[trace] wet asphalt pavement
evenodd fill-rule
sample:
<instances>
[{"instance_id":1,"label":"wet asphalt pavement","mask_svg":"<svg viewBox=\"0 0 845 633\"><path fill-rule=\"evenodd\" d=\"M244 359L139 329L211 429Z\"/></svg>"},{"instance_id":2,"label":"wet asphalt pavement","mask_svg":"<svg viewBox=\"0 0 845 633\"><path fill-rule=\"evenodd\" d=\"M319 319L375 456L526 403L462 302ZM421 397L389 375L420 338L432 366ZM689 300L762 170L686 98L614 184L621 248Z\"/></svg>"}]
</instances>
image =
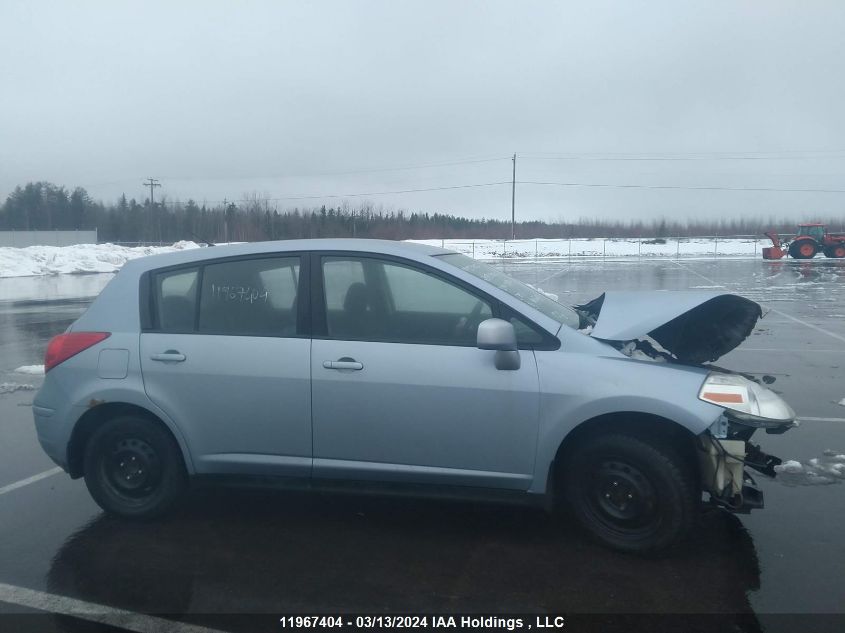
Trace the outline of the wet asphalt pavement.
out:
<instances>
[{"instance_id":1,"label":"wet asphalt pavement","mask_svg":"<svg viewBox=\"0 0 845 633\"><path fill-rule=\"evenodd\" d=\"M566 521L531 509L453 503L216 489L194 490L174 514L153 523L132 523L105 516L89 497L83 483L58 473L0 495L0 614L31 611L2 601L2 586L9 585L225 630L275 630L272 617L286 613L415 612L710 614L694 623L706 631L842 630L845 600L845 480L820 485L813 478L797 476L787 481L757 478L766 496L766 508L741 517L709 510L691 543L668 558L649 560L616 554L590 543ZM829 450L845 454L845 449L845 358L845 261L819 259L814 261L702 260L587 261L499 264L520 279L560 296L563 303L579 303L610 289L728 289L760 302L767 314L744 345L719 361L723 367L776 376L773 388L782 393L805 422L783 436L754 435L765 451L805 463ZM12 373L17 366L40 363L47 340L77 317L110 276L0 279L0 382L38 386L42 377ZM55 467L37 445L29 407L34 391L0 394L0 489ZM65 616L34 619L38 631L108 630ZM260 623L212 614L267 613ZM680 630L676 621L664 619L649 623L651 630ZM611 630L600 618L580 623L589 630ZM787 614L840 614L797 622Z\"/></svg>"}]
</instances>

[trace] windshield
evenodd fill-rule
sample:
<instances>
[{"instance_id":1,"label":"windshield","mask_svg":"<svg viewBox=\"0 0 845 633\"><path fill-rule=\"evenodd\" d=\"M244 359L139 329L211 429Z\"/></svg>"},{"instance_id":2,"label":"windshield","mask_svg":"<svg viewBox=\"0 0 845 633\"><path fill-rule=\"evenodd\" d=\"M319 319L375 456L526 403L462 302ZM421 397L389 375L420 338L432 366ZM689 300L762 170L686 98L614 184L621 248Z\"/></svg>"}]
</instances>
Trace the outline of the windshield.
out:
<instances>
[{"instance_id":1,"label":"windshield","mask_svg":"<svg viewBox=\"0 0 845 633\"><path fill-rule=\"evenodd\" d=\"M571 308L563 305L530 286L485 263L480 262L462 254L455 253L444 255L436 255L440 259L489 283L534 308L550 318L560 323L576 329L579 327L580 320L578 314Z\"/></svg>"}]
</instances>

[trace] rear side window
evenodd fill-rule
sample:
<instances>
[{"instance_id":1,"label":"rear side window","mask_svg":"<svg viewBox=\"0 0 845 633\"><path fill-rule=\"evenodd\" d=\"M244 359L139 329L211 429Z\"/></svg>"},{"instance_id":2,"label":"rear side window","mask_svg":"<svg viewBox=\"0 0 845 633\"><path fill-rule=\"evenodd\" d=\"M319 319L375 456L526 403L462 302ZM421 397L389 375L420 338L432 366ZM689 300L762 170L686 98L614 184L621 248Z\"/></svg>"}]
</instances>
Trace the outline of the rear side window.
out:
<instances>
[{"instance_id":1,"label":"rear side window","mask_svg":"<svg viewBox=\"0 0 845 633\"><path fill-rule=\"evenodd\" d=\"M297 332L297 298L299 278L299 257L242 260L205 265L203 273L199 317L199 333L272 336L294 336Z\"/></svg>"},{"instance_id":2,"label":"rear side window","mask_svg":"<svg viewBox=\"0 0 845 633\"><path fill-rule=\"evenodd\" d=\"M146 321L142 312L144 329L170 333L197 333L227 335L280 336L298 336L298 300L300 289L300 256L291 256L210 262L204 265L151 274L151 294L150 311Z\"/></svg>"},{"instance_id":3,"label":"rear side window","mask_svg":"<svg viewBox=\"0 0 845 633\"><path fill-rule=\"evenodd\" d=\"M155 284L157 315L157 322L160 330L171 332L188 332L193 331L196 308L198 268L161 273L155 276Z\"/></svg>"}]
</instances>

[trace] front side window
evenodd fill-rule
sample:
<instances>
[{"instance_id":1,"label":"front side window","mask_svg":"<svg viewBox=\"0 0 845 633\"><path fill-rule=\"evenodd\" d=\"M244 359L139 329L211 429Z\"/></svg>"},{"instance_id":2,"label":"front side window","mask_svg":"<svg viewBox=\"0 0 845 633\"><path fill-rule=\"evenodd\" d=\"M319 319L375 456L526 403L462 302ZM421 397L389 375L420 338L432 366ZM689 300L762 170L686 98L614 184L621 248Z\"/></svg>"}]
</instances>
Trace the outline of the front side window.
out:
<instances>
[{"instance_id":1,"label":"front side window","mask_svg":"<svg viewBox=\"0 0 845 633\"><path fill-rule=\"evenodd\" d=\"M273 258L230 261L206 265L203 272L199 316L199 333L269 336L294 336L297 332L297 295L299 279L299 257L278 257Z\"/></svg>"},{"instance_id":2,"label":"front side window","mask_svg":"<svg viewBox=\"0 0 845 633\"><path fill-rule=\"evenodd\" d=\"M492 309L488 302L440 277L406 265L373 258L341 257L324 257L322 263L328 335L332 338L446 345L475 346L478 325L484 320L492 317Z\"/></svg>"},{"instance_id":3,"label":"front side window","mask_svg":"<svg viewBox=\"0 0 845 633\"><path fill-rule=\"evenodd\" d=\"M525 321L518 317L511 317L509 320L514 327L519 347L532 347L542 345L545 341L545 337L535 329L528 325Z\"/></svg>"},{"instance_id":4,"label":"front side window","mask_svg":"<svg viewBox=\"0 0 845 633\"><path fill-rule=\"evenodd\" d=\"M537 290L491 266L458 253L452 253L444 255L436 255L439 259L491 284L521 301L561 324L577 329L580 323L580 318L574 310L555 301Z\"/></svg>"},{"instance_id":5,"label":"front side window","mask_svg":"<svg viewBox=\"0 0 845 633\"><path fill-rule=\"evenodd\" d=\"M330 313L336 313L343 310L349 288L353 286L365 286L364 268L361 259L345 259L329 258L324 261L324 278L326 306Z\"/></svg>"}]
</instances>

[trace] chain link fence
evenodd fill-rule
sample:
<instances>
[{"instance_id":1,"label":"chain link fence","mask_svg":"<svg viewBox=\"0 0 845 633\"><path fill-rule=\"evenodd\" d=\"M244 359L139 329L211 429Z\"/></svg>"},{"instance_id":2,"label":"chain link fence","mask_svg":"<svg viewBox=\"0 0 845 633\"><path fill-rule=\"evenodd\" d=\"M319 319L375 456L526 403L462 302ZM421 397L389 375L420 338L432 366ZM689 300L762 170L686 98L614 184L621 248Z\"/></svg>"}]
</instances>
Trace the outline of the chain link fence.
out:
<instances>
[{"instance_id":1,"label":"chain link fence","mask_svg":"<svg viewBox=\"0 0 845 633\"><path fill-rule=\"evenodd\" d=\"M751 235L731 236L668 237L664 238L593 238L549 239L485 240L439 239L410 241L437 246L462 253L476 259L520 259L657 257L670 258L699 257L760 257L762 247L772 244L769 239Z\"/></svg>"},{"instance_id":2,"label":"chain link fence","mask_svg":"<svg viewBox=\"0 0 845 633\"><path fill-rule=\"evenodd\" d=\"M770 240L764 237L752 235L669 237L663 238L579 238L499 240L491 239L432 239L407 241L437 246L459 252L478 259L527 259L596 258L658 257L664 258L705 257L760 257L762 248L771 244ZM35 245L64 246L78 244L97 243L97 230L89 231L0 231L0 246L22 247ZM158 241L116 241L115 245L131 247L146 246L170 246L172 242Z\"/></svg>"}]
</instances>

